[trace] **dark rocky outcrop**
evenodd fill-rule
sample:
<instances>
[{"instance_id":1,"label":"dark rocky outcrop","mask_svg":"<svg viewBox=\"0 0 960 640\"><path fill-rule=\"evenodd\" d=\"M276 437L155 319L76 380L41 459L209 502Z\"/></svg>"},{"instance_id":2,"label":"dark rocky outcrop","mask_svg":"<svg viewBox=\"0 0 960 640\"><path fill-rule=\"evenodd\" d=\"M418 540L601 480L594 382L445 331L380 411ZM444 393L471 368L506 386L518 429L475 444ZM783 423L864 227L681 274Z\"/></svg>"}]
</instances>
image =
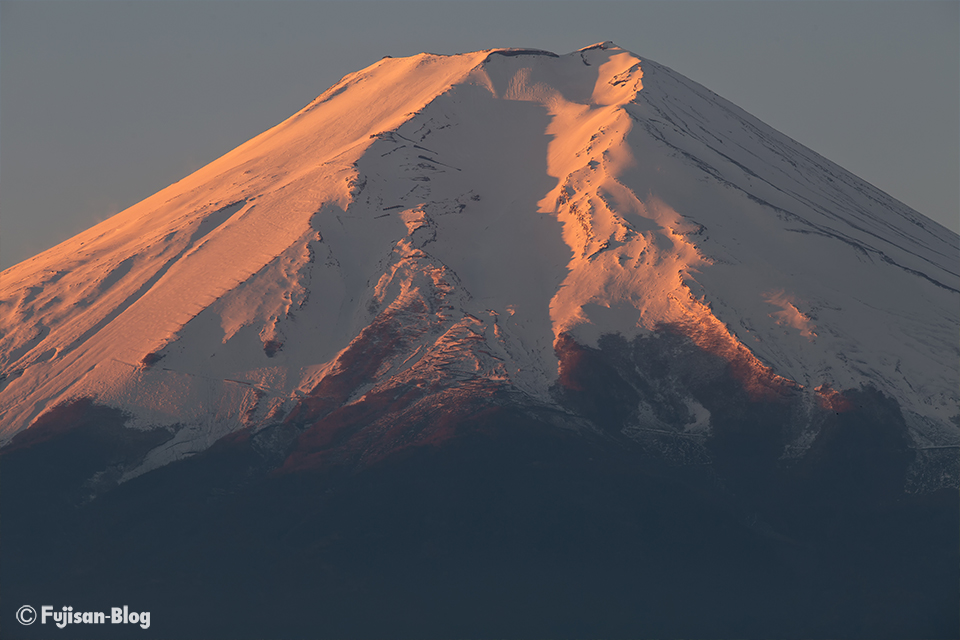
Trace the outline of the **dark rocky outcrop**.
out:
<instances>
[{"instance_id":1,"label":"dark rocky outcrop","mask_svg":"<svg viewBox=\"0 0 960 640\"><path fill-rule=\"evenodd\" d=\"M119 412L82 401L59 409L0 453L4 621L23 603L98 609L126 604L152 613L151 629L136 631L143 638L524 638L528 637L955 638L960 588L956 539L960 518L955 491L906 494L903 477L912 457L897 404L872 389L844 391L846 412L819 409L816 439L801 457L780 455L796 426L800 395L765 401L750 401L718 360L674 335L628 341L607 336L596 350L561 342L562 376L555 392L561 409L530 405L521 394L464 383L430 394L418 390L315 413L255 433L239 432L195 456L100 491L92 501L77 488L104 468L125 468L169 433L127 429ZM646 401L659 425L685 425L691 418L688 397L711 411L711 430L698 445L708 461L686 465L631 435ZM128 637L130 632L108 626L69 628L70 637ZM46 637L48 629L3 623L4 638ZM443 434L405 441L402 434Z\"/></svg>"}]
</instances>

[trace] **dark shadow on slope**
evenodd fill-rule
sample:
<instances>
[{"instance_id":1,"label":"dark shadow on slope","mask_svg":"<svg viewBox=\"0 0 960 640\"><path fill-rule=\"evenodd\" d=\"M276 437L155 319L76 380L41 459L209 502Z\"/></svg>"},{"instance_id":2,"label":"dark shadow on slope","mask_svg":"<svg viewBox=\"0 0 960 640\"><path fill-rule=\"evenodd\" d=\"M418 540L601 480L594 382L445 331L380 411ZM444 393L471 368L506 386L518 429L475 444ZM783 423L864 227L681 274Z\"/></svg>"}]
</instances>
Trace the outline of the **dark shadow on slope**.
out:
<instances>
[{"instance_id":1,"label":"dark shadow on slope","mask_svg":"<svg viewBox=\"0 0 960 640\"><path fill-rule=\"evenodd\" d=\"M32 469L69 468L74 450L65 444L75 428L2 453L3 498L0 504L3 622L24 603L62 605L94 610L123 604L152 612L152 628L135 634L145 638L525 638L529 637L678 638L951 638L958 634L958 507L955 491L912 496L903 492L903 471L910 461L897 406L874 391L848 392L850 412L825 412L817 441L799 462L781 462L778 447L792 427L791 401L750 403L716 360L673 335L646 342L605 338L599 350L568 343L559 399L598 427L594 431L559 428L560 418L508 394L463 388L455 403L441 395L429 411L429 397L372 399L369 407L325 414L340 434L371 434L364 448L403 434L444 432L426 446L399 446L375 464L357 467L350 455L276 474L281 461L247 431L224 439L203 453L125 483L89 503L75 502L74 483L86 473L68 472L36 492L37 472L6 463L17 456L33 455ZM656 398L658 425L686 419L690 394L711 411L710 467L672 466L620 432L642 400ZM130 637L129 629L74 627L65 632L76 638ZM3 623L4 638L49 637L41 627L12 627ZM386 417L386 432L370 426Z\"/></svg>"},{"instance_id":2,"label":"dark shadow on slope","mask_svg":"<svg viewBox=\"0 0 960 640\"><path fill-rule=\"evenodd\" d=\"M619 336L604 336L595 350L581 346L568 338L557 341L562 375L555 391L558 401L617 435L654 416L658 433L673 430L679 434L692 419L684 399L694 399L710 412L710 434L703 444L708 453L710 474L730 504L747 512L749 528L780 544L783 578L809 586L793 594L810 609L810 618L791 627L807 637L949 637L957 635L960 595L957 544L960 510L955 491L943 490L921 495L905 494L906 473L915 456L898 403L872 388L845 391L840 412L827 409L809 411L799 394L788 393L774 400L752 401L740 386L724 360L705 352L681 335L665 332L628 341ZM784 459L785 444L803 429L814 429L817 434L810 448L800 458ZM645 414L638 409L643 403L650 410ZM689 482L689 470L680 472ZM651 447L640 445L649 456Z\"/></svg>"},{"instance_id":3,"label":"dark shadow on slope","mask_svg":"<svg viewBox=\"0 0 960 640\"><path fill-rule=\"evenodd\" d=\"M70 602L76 609L124 603L152 613L152 626L143 637L423 638L470 637L621 637L712 634L712 630L749 629L759 623L742 621L741 598L761 599L776 570L774 546L740 524L741 514L713 503L672 480L651 477L635 466L629 451L598 446L577 433L560 431L507 407L460 416L460 425L468 435L440 447L413 448L359 474L312 473L265 477L251 483L244 474L254 457L241 441L225 442L202 454L132 481L85 508L65 512L56 530L69 545L38 546L22 535L16 552L27 557L47 556L51 566L17 575L16 588L5 586L6 602ZM71 637L110 637L116 629L71 628ZM11 629L11 637L43 637L38 628ZM25 523L4 518L6 533ZM702 615L689 616L691 603Z\"/></svg>"}]
</instances>

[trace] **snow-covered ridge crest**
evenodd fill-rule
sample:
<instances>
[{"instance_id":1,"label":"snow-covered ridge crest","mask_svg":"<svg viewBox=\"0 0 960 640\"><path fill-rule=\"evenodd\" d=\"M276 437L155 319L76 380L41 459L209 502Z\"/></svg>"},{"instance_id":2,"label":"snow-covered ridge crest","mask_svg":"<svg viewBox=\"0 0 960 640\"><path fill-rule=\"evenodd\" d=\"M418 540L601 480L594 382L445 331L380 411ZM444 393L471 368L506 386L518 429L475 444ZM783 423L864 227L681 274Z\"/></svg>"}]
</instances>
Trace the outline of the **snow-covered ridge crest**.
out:
<instances>
[{"instance_id":1,"label":"snow-covered ridge crest","mask_svg":"<svg viewBox=\"0 0 960 640\"><path fill-rule=\"evenodd\" d=\"M872 385L899 401L919 444L956 445L958 280L957 237L668 68L604 42L563 56L535 50L498 49L453 56L390 57L346 77L289 119L159 193L49 251L3 272L0 290L0 427L5 442L58 402L85 396L131 412L131 426L176 426L176 436L148 456L144 470L205 448L230 431L283 421L342 374L354 351L389 329L390 341L362 382L335 396L347 404L403 380L486 380L515 389L546 405L559 370L554 344L563 335L592 346L606 332L630 337L670 328L728 361L743 384L759 397L783 385L807 393Z\"/></svg>"}]
</instances>

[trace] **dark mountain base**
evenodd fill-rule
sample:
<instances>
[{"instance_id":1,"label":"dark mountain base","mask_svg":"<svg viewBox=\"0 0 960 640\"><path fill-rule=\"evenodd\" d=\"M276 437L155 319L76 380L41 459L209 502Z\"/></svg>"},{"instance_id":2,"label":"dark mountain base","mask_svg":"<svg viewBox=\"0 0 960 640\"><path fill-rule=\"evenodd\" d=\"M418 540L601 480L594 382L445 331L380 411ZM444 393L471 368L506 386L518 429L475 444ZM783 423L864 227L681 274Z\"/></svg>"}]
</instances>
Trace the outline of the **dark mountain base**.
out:
<instances>
[{"instance_id":1,"label":"dark mountain base","mask_svg":"<svg viewBox=\"0 0 960 640\"><path fill-rule=\"evenodd\" d=\"M2 460L2 635L6 638L456 638L732 638L953 638L958 636L958 505L955 491L867 499L857 477L768 470L748 479L738 475L735 448L724 449L715 468L665 466L621 439L560 429L511 405L462 414L458 436L435 446L410 448L367 468L281 473L269 470L246 438L227 439L204 453L123 484L86 503L77 493L78 480L143 450L116 412L85 404L73 409L71 429L49 427L5 450ZM13 614L23 603L97 611L125 605L151 613L151 627L18 625ZM834 470L831 456L843 455L842 435L835 437L806 469ZM125 437L126 449L101 453L108 434Z\"/></svg>"}]
</instances>

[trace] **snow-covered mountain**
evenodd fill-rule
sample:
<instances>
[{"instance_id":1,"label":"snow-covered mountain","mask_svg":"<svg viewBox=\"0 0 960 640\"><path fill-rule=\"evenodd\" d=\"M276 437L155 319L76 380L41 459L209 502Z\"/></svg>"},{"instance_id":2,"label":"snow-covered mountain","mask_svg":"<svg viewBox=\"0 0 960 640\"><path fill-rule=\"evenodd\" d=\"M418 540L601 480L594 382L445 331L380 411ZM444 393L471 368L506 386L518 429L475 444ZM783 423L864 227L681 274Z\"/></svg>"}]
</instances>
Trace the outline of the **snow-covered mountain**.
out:
<instances>
[{"instance_id":1,"label":"snow-covered mountain","mask_svg":"<svg viewBox=\"0 0 960 640\"><path fill-rule=\"evenodd\" d=\"M145 637L214 638L955 637L960 589L958 569L960 238L665 66L605 42L566 55L513 49L383 60L342 80L292 117L168 188L74 238L0 274L0 597L4 637L45 637L43 624L11 627L15 608L25 603L94 611L124 603L155 613ZM123 629L72 624L72 637L111 638Z\"/></svg>"},{"instance_id":2,"label":"snow-covered mountain","mask_svg":"<svg viewBox=\"0 0 960 640\"><path fill-rule=\"evenodd\" d=\"M60 245L4 272L0 278L0 411L4 443L61 403L84 398L130 413L132 428L173 428L175 436L149 453L133 475L207 448L224 435L301 416L337 379L336 406L360 403L368 394L409 384L456 388L470 381L515 390L540 406L557 406L551 391L560 372L556 345L563 335L592 348L603 335L648 336L669 328L726 361L753 398L787 389L825 407L838 391L870 385L899 403L916 449L960 446L958 419L958 237L682 76L607 42L562 56L535 50L492 50L460 55L387 58L342 80L294 116L170 187ZM691 396L681 425L638 419L630 429L636 438L659 429L708 432L710 413ZM801 428L785 446L785 456L802 451L817 434Z\"/></svg>"}]
</instances>

